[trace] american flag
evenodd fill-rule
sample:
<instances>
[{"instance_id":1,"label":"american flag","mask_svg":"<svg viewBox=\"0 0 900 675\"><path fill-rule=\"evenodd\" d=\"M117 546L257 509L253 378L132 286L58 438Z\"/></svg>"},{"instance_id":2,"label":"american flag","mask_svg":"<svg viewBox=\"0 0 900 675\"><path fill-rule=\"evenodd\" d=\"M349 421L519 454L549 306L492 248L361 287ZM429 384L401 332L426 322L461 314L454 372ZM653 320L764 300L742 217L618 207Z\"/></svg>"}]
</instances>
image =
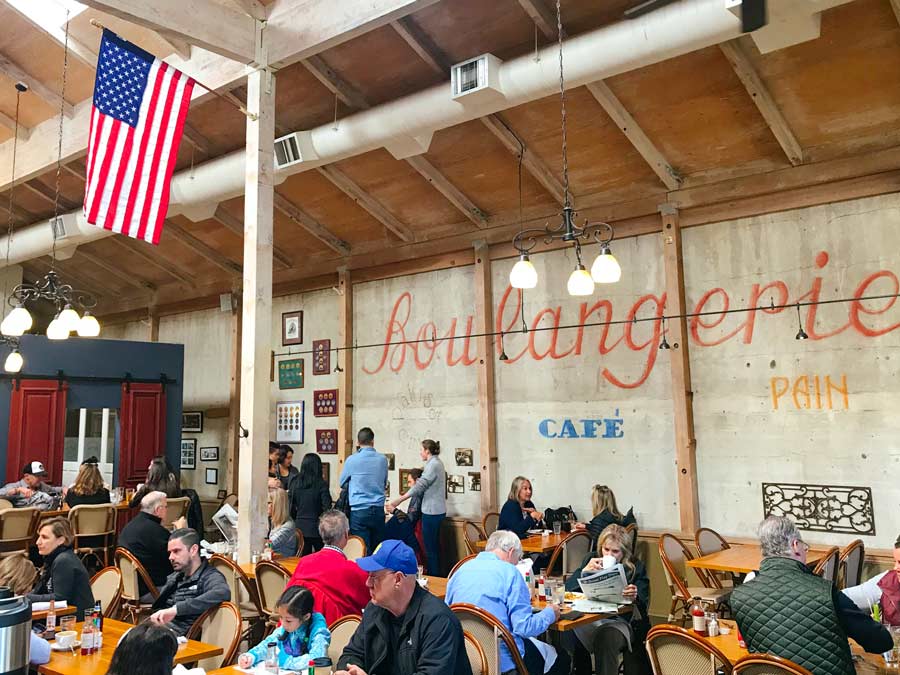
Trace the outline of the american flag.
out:
<instances>
[{"instance_id":1,"label":"american flag","mask_svg":"<svg viewBox=\"0 0 900 675\"><path fill-rule=\"evenodd\" d=\"M168 207L170 182L194 83L191 78L108 30L104 30L98 59L87 157L84 213L89 223L154 244L158 243Z\"/></svg>"}]
</instances>

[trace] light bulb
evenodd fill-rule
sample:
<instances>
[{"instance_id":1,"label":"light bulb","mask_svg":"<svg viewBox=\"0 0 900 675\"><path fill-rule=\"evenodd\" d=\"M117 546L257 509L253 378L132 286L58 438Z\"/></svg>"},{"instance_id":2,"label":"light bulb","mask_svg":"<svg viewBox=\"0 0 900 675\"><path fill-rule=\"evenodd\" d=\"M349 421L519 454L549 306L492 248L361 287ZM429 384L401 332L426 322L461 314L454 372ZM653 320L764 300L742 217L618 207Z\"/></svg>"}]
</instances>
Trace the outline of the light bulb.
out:
<instances>
[{"instance_id":1,"label":"light bulb","mask_svg":"<svg viewBox=\"0 0 900 675\"><path fill-rule=\"evenodd\" d=\"M536 269L531 262L527 253L522 253L519 260L515 264L510 272L509 278L510 284L513 288L522 289L531 289L536 287L538 278Z\"/></svg>"},{"instance_id":2,"label":"light bulb","mask_svg":"<svg viewBox=\"0 0 900 675\"><path fill-rule=\"evenodd\" d=\"M23 365L23 358L18 349L14 349L6 358L4 366L5 371L11 373L19 373Z\"/></svg>"},{"instance_id":3,"label":"light bulb","mask_svg":"<svg viewBox=\"0 0 900 675\"><path fill-rule=\"evenodd\" d=\"M621 277L621 268L617 260L612 254L608 245L603 245L599 254L592 264L591 271L591 277L597 283L615 283L619 281Z\"/></svg>"},{"instance_id":4,"label":"light bulb","mask_svg":"<svg viewBox=\"0 0 900 675\"><path fill-rule=\"evenodd\" d=\"M77 332L80 337L97 337L100 333L100 326L98 320L90 312L86 310L83 316L78 323Z\"/></svg>"},{"instance_id":5,"label":"light bulb","mask_svg":"<svg viewBox=\"0 0 900 675\"><path fill-rule=\"evenodd\" d=\"M78 313L67 303L65 307L58 317L59 321L61 321L64 327L70 332L74 331L77 329L80 319Z\"/></svg>"},{"instance_id":6,"label":"light bulb","mask_svg":"<svg viewBox=\"0 0 900 675\"><path fill-rule=\"evenodd\" d=\"M584 296L591 295L594 291L594 282L591 276L586 270L583 264L579 263L576 268L569 277L567 285L568 293L573 296Z\"/></svg>"},{"instance_id":7,"label":"light bulb","mask_svg":"<svg viewBox=\"0 0 900 675\"><path fill-rule=\"evenodd\" d=\"M50 323L47 329L47 337L51 340L66 340L69 336L69 331L59 318L59 314L58 313Z\"/></svg>"},{"instance_id":8,"label":"light bulb","mask_svg":"<svg viewBox=\"0 0 900 675\"><path fill-rule=\"evenodd\" d=\"M33 326L33 320L27 309L19 303L0 324L0 333L9 336L21 336Z\"/></svg>"}]
</instances>

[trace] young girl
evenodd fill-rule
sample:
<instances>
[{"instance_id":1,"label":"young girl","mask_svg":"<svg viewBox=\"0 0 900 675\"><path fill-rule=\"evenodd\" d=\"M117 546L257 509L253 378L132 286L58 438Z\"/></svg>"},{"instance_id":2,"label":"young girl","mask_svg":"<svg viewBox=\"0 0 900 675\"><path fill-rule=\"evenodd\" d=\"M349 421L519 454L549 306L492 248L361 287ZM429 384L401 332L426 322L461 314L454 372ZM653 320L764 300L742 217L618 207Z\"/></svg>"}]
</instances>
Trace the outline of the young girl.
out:
<instances>
[{"instance_id":1,"label":"young girl","mask_svg":"<svg viewBox=\"0 0 900 675\"><path fill-rule=\"evenodd\" d=\"M302 586L293 586L286 589L279 598L276 605L282 624L270 635L248 652L241 655L238 660L238 667L248 668L265 661L268 643L276 642L279 668L288 670L301 671L307 668L310 660L327 656L327 649L330 643L331 635L322 614L313 611L313 597L310 591Z\"/></svg>"}]
</instances>

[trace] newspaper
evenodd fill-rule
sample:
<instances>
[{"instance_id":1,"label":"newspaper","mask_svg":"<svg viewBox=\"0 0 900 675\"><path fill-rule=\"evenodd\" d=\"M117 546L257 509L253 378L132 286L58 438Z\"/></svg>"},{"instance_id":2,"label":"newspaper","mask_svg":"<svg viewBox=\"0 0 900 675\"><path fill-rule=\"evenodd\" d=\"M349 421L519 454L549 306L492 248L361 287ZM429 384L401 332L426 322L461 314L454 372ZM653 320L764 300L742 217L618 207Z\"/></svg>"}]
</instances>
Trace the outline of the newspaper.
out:
<instances>
[{"instance_id":1,"label":"newspaper","mask_svg":"<svg viewBox=\"0 0 900 675\"><path fill-rule=\"evenodd\" d=\"M224 504L212 517L212 521L230 544L236 542L237 538L238 514L230 505Z\"/></svg>"},{"instance_id":2,"label":"newspaper","mask_svg":"<svg viewBox=\"0 0 900 675\"><path fill-rule=\"evenodd\" d=\"M622 564L617 564L612 567L601 570L582 572L579 582L580 587L588 599L605 603L613 603L617 605L630 604L631 600L623 597L623 591L628 582Z\"/></svg>"}]
</instances>

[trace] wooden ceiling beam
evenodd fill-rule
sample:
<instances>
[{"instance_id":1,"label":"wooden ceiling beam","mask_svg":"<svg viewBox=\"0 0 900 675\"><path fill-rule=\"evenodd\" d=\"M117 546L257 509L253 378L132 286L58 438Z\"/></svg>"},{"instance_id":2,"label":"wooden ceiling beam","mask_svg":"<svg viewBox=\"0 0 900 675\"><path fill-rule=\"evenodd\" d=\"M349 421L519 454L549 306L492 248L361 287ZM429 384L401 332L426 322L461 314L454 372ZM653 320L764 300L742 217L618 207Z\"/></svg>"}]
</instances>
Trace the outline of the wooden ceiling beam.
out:
<instances>
[{"instance_id":1,"label":"wooden ceiling beam","mask_svg":"<svg viewBox=\"0 0 900 675\"><path fill-rule=\"evenodd\" d=\"M425 157L421 155L408 158L405 161L424 178L477 227L482 229L488 227L488 215L477 206L464 194L457 188L433 165Z\"/></svg>"},{"instance_id":2,"label":"wooden ceiling beam","mask_svg":"<svg viewBox=\"0 0 900 675\"><path fill-rule=\"evenodd\" d=\"M86 174L82 164L76 160L77 161L67 164L62 164L61 168L72 176L86 182Z\"/></svg>"},{"instance_id":3,"label":"wooden ceiling beam","mask_svg":"<svg viewBox=\"0 0 900 675\"><path fill-rule=\"evenodd\" d=\"M225 209L220 205L214 214L213 218L227 229L243 239L244 233L244 227L242 219L234 215ZM273 246L273 261L275 265L283 269L289 269L293 267L293 261L283 250L276 246Z\"/></svg>"},{"instance_id":4,"label":"wooden ceiling beam","mask_svg":"<svg viewBox=\"0 0 900 675\"><path fill-rule=\"evenodd\" d=\"M21 186L33 194L45 200L52 206L55 202L55 190L49 187L38 179L32 179L34 180L22 182ZM71 211L80 207L80 204L72 201L60 194L59 197L59 204L61 208L66 211Z\"/></svg>"},{"instance_id":5,"label":"wooden ceiling beam","mask_svg":"<svg viewBox=\"0 0 900 675\"><path fill-rule=\"evenodd\" d=\"M333 94L339 98L344 104L353 109L364 110L370 107L368 103L359 91L342 78L319 56L313 56L306 59L301 60L301 64Z\"/></svg>"},{"instance_id":6,"label":"wooden ceiling beam","mask_svg":"<svg viewBox=\"0 0 900 675\"><path fill-rule=\"evenodd\" d=\"M267 17L267 8L256 0L229 0L231 4L245 13L254 19L260 21L264 21Z\"/></svg>"},{"instance_id":7,"label":"wooden ceiling beam","mask_svg":"<svg viewBox=\"0 0 900 675\"><path fill-rule=\"evenodd\" d=\"M351 250L349 244L338 237L304 210L291 202L279 193L274 192L274 208L318 239L331 249L343 256L349 256Z\"/></svg>"},{"instance_id":8,"label":"wooden ceiling beam","mask_svg":"<svg viewBox=\"0 0 900 675\"><path fill-rule=\"evenodd\" d=\"M37 3L32 0L4 0L5 4L11 7L25 20L36 28L45 32L62 47L68 44L69 53L83 64L95 70L98 56L97 52L76 39L70 34L66 36L64 25L65 16L62 9L57 17L61 20L58 24L47 12L49 3Z\"/></svg>"},{"instance_id":9,"label":"wooden ceiling beam","mask_svg":"<svg viewBox=\"0 0 900 675\"><path fill-rule=\"evenodd\" d=\"M519 4L532 20L543 35L550 40L555 42L558 38L558 30L557 19L554 12L549 9L542 0L518 0ZM567 37L564 27L562 31L563 40Z\"/></svg>"},{"instance_id":10,"label":"wooden ceiling beam","mask_svg":"<svg viewBox=\"0 0 900 675\"><path fill-rule=\"evenodd\" d=\"M144 291L151 292L156 290L155 284L135 276L132 272L127 272L119 267L109 263L105 259L79 248L76 251L75 255L100 268L122 281L127 285Z\"/></svg>"},{"instance_id":11,"label":"wooden ceiling beam","mask_svg":"<svg viewBox=\"0 0 900 675\"><path fill-rule=\"evenodd\" d=\"M391 26L418 56L424 62L434 71L449 78L449 69L445 58L440 50L427 34L411 18L407 17L391 22Z\"/></svg>"},{"instance_id":12,"label":"wooden ceiling beam","mask_svg":"<svg viewBox=\"0 0 900 675\"><path fill-rule=\"evenodd\" d=\"M11 133L15 133L16 125L15 119L0 111L0 126L8 129ZM23 125L20 119L18 126L20 140L27 140L31 133L31 129Z\"/></svg>"},{"instance_id":13,"label":"wooden ceiling beam","mask_svg":"<svg viewBox=\"0 0 900 675\"><path fill-rule=\"evenodd\" d=\"M189 122L185 121L183 128L183 136L194 148L204 154L210 155L209 140L192 125Z\"/></svg>"},{"instance_id":14,"label":"wooden ceiling beam","mask_svg":"<svg viewBox=\"0 0 900 675\"><path fill-rule=\"evenodd\" d=\"M80 272L73 272L70 261L62 261L57 259L54 266L58 273L62 283L67 283L73 286L74 290L82 290L90 293L98 299L107 295L113 289L107 288L101 290L101 283L81 276ZM35 263L45 270L44 274L49 270L51 265L49 256L43 256L30 260L29 263Z\"/></svg>"},{"instance_id":15,"label":"wooden ceiling beam","mask_svg":"<svg viewBox=\"0 0 900 675\"><path fill-rule=\"evenodd\" d=\"M189 286L195 286L197 281L190 273L181 269L157 252L158 248L123 236L112 235L106 239L122 249L139 257L146 263L153 266L167 274L174 279Z\"/></svg>"},{"instance_id":16,"label":"wooden ceiling beam","mask_svg":"<svg viewBox=\"0 0 900 675\"><path fill-rule=\"evenodd\" d=\"M743 48L738 40L732 40L718 45L762 115L792 165L796 166L804 163L803 150L768 89L763 82Z\"/></svg>"},{"instance_id":17,"label":"wooden ceiling beam","mask_svg":"<svg viewBox=\"0 0 900 675\"><path fill-rule=\"evenodd\" d=\"M157 36L171 48L173 52L186 61L190 60L191 56L191 45L186 41L164 30L156 31Z\"/></svg>"},{"instance_id":18,"label":"wooden ceiling beam","mask_svg":"<svg viewBox=\"0 0 900 675\"><path fill-rule=\"evenodd\" d=\"M165 222L165 232L189 248L195 253L229 274L242 275L242 266L199 239L190 233L177 223L168 218Z\"/></svg>"},{"instance_id":19,"label":"wooden ceiling beam","mask_svg":"<svg viewBox=\"0 0 900 675\"><path fill-rule=\"evenodd\" d=\"M0 72L15 82L21 81L25 83L33 93L43 100L55 110L62 109L65 116L71 118L74 114L74 106L64 101L60 94L34 77L30 75L20 66L0 53Z\"/></svg>"}]
</instances>

